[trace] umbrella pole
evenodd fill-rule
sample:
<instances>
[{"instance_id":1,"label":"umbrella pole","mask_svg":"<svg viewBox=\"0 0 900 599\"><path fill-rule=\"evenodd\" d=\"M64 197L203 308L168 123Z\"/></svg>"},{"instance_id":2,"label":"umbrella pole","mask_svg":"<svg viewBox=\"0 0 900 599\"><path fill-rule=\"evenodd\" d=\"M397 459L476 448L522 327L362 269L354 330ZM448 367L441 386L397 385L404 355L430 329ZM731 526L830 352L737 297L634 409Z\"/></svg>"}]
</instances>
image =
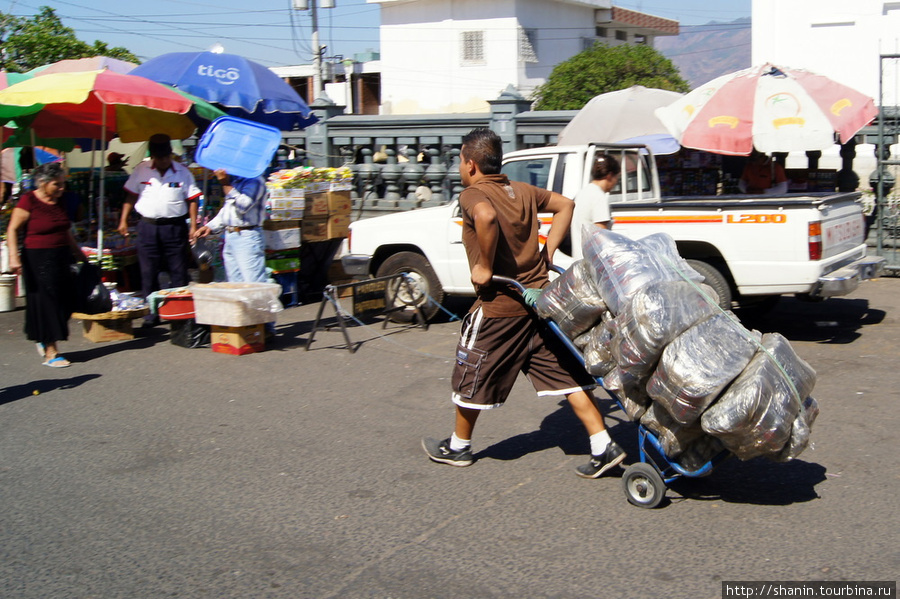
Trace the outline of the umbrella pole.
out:
<instances>
[{"instance_id":1,"label":"umbrella pole","mask_svg":"<svg viewBox=\"0 0 900 599\"><path fill-rule=\"evenodd\" d=\"M98 215L97 253L98 257L98 262L102 265L103 251L103 240L105 192L105 184L104 172L101 168L99 182ZM105 103L101 105L103 111L102 116L101 137L100 144L102 148L105 140L107 127L107 106Z\"/></svg>"},{"instance_id":2,"label":"umbrella pole","mask_svg":"<svg viewBox=\"0 0 900 599\"><path fill-rule=\"evenodd\" d=\"M88 241L90 234L90 224L94 222L94 207L95 201L93 171L94 171L95 149L95 140L91 140L91 166L89 172L88 201Z\"/></svg>"}]
</instances>

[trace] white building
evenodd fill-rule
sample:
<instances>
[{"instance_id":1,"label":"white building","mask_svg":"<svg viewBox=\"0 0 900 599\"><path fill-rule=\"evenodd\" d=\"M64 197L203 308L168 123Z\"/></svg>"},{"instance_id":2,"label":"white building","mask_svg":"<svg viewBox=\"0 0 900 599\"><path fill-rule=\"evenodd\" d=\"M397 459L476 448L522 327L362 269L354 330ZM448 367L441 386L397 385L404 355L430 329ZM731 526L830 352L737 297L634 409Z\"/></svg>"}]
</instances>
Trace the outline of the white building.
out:
<instances>
[{"instance_id":1,"label":"white building","mask_svg":"<svg viewBox=\"0 0 900 599\"><path fill-rule=\"evenodd\" d=\"M383 114L403 114L484 112L489 109L487 101L495 99L510 83L526 97L547 78L555 66L587 48L598 40L614 45L624 43L652 43L657 35L678 35L678 22L615 7L610 0L366 0L381 5L381 101Z\"/></svg>"}]
</instances>

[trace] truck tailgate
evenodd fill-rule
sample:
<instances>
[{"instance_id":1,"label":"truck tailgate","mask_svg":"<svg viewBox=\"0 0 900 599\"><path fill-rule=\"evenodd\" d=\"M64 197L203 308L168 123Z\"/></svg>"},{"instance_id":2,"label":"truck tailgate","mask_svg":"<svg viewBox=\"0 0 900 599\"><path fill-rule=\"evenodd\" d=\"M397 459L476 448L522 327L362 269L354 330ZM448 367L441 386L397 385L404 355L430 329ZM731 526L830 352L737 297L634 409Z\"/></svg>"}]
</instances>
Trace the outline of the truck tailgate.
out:
<instances>
[{"instance_id":1,"label":"truck tailgate","mask_svg":"<svg viewBox=\"0 0 900 599\"><path fill-rule=\"evenodd\" d=\"M864 216L858 204L852 201L825 203L819 206L821 217L822 239L822 257L827 258L857 247L864 242Z\"/></svg>"}]
</instances>

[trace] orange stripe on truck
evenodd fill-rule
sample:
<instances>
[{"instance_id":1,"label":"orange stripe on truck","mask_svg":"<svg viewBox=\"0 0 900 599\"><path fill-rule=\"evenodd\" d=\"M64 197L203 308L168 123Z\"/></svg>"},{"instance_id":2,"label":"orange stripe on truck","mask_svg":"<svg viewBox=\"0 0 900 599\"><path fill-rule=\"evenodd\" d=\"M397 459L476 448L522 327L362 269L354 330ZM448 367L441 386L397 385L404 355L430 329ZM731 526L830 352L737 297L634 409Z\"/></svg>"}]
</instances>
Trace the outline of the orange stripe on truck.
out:
<instances>
[{"instance_id":1,"label":"orange stripe on truck","mask_svg":"<svg viewBox=\"0 0 900 599\"><path fill-rule=\"evenodd\" d=\"M722 223L724 218L720 215L701 215L689 216L667 215L657 215L655 216L615 216L613 221L617 224L691 224Z\"/></svg>"}]
</instances>

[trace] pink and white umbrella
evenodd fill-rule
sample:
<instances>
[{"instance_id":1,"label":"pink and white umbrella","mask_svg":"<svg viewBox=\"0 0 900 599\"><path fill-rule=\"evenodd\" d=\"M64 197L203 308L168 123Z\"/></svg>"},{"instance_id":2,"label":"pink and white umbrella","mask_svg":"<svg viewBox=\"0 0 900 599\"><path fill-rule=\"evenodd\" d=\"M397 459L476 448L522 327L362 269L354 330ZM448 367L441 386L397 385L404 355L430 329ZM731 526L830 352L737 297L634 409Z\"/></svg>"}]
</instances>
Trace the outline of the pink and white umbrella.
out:
<instances>
[{"instance_id":1,"label":"pink and white umbrella","mask_svg":"<svg viewBox=\"0 0 900 599\"><path fill-rule=\"evenodd\" d=\"M727 155L749 155L754 148L764 153L821 150L829 148L836 142L845 143L878 115L872 98L821 75L799 69L791 69L765 64L720 77L695 89L670 105L656 109L655 114L681 146Z\"/></svg>"}]
</instances>

